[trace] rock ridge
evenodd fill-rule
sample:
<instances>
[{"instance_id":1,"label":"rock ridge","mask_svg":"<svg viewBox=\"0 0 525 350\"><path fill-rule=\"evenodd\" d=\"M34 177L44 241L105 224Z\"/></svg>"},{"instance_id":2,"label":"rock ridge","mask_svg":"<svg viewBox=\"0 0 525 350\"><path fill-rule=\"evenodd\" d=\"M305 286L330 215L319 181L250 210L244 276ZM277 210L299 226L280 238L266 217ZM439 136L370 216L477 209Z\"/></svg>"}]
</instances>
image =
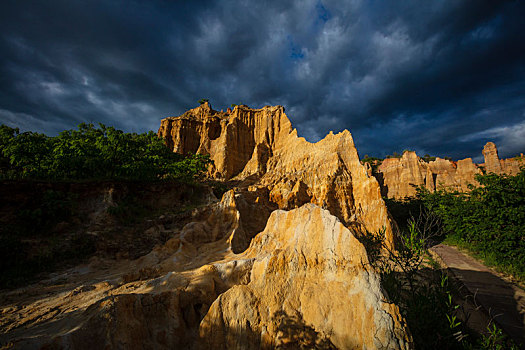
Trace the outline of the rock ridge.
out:
<instances>
[{"instance_id":1,"label":"rock ridge","mask_svg":"<svg viewBox=\"0 0 525 350\"><path fill-rule=\"evenodd\" d=\"M209 154L214 164L210 171L210 176L218 179L227 180L233 179L241 182L240 187L249 185L268 190L268 201L274 203L281 209L289 210L307 203L313 203L328 210L342 221L346 226L355 228L363 234L385 230L389 244L393 245L394 241L392 223L381 195L380 187L376 179L370 175L360 161L352 136L348 130L335 134L331 132L323 139L315 143L311 143L298 136L282 106L268 106L258 109L252 109L246 106L237 106L230 112L216 112L207 102L177 117L164 118L157 134L167 139L167 144L176 152Z\"/></svg>"},{"instance_id":2,"label":"rock ridge","mask_svg":"<svg viewBox=\"0 0 525 350\"><path fill-rule=\"evenodd\" d=\"M422 186L431 192L442 189L464 192L469 191L469 186L476 186L480 184L475 180L476 175L485 173L494 173L498 175L516 175L525 164L525 159L522 154L518 157L506 159L499 159L496 145L492 142L488 142L484 147L482 152L486 163L475 164L470 157L456 162L438 157L434 161L426 162L413 151L405 151L400 158L388 158L383 160L374 174L380 185L382 195L389 198L400 199L415 196L417 187Z\"/></svg>"},{"instance_id":3,"label":"rock ridge","mask_svg":"<svg viewBox=\"0 0 525 350\"><path fill-rule=\"evenodd\" d=\"M91 349L95 348L160 349L178 348L197 349L221 348L228 349L319 348L334 349L374 348L379 349L412 349L412 340L397 306L385 301L379 283L379 278L369 264L365 248L341 222L327 211L311 203L290 211L276 210L271 213L264 229L251 240L248 248L238 255L234 251L236 235L244 236L247 232L242 229L244 219L239 209L244 198L229 190L218 202L196 214L196 221L188 224L164 245L138 260L113 263L111 274L104 273L104 280L93 270L94 264L82 269L95 274L78 286L78 281L69 289L44 287L39 298L33 294L15 307L3 304L0 341L15 348ZM3 300L22 297L23 293L17 291L3 296ZM64 282L73 277L70 272L56 277Z\"/></svg>"}]
</instances>

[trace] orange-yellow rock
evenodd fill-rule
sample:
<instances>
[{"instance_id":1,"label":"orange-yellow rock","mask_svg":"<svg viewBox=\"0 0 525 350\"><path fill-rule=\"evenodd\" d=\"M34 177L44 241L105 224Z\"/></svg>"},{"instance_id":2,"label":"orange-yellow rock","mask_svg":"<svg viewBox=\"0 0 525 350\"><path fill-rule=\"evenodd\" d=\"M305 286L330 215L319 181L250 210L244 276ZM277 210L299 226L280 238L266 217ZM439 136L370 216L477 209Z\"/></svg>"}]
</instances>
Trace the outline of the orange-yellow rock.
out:
<instances>
[{"instance_id":1,"label":"orange-yellow rock","mask_svg":"<svg viewBox=\"0 0 525 350\"><path fill-rule=\"evenodd\" d=\"M470 185L476 186L480 185L475 178L477 174L482 174L481 168L485 167L486 173L516 175L525 164L525 158L521 157L500 160L494 143L488 141L482 152L485 158L485 163L476 165L470 157L456 162L440 158L427 163L417 156L415 152L405 151L401 158L387 158L382 163L375 174L380 184L382 194L389 198L402 199L406 197L413 197L416 193L416 187L423 186L428 190L432 192L436 190L468 191Z\"/></svg>"},{"instance_id":2,"label":"orange-yellow rock","mask_svg":"<svg viewBox=\"0 0 525 350\"><path fill-rule=\"evenodd\" d=\"M390 349L405 349L410 347L410 341L396 306L383 302L378 277L369 266L365 249L346 227L327 211L312 204L308 204L288 212L279 210L273 212L264 231L256 236L248 250L238 258L242 260L253 260L249 283L234 286L216 300L201 323L199 349L264 349L285 348Z\"/></svg>"},{"instance_id":3,"label":"orange-yellow rock","mask_svg":"<svg viewBox=\"0 0 525 350\"><path fill-rule=\"evenodd\" d=\"M306 203L314 203L328 210L346 225L360 230L364 235L367 231L376 232L385 228L388 243L393 245L393 237L392 226L377 182L360 162L351 134L346 130L336 135L331 133L318 143L311 143L298 136L281 106L252 109L245 106L236 106L232 112L228 114L215 111L206 103L178 117L162 119L159 135L168 139L168 143L174 151L181 153L198 152L209 154L214 163L211 173L215 178L240 180L269 190L269 201L277 204L282 209L294 209ZM220 131L216 132L212 125L220 125Z\"/></svg>"}]
</instances>

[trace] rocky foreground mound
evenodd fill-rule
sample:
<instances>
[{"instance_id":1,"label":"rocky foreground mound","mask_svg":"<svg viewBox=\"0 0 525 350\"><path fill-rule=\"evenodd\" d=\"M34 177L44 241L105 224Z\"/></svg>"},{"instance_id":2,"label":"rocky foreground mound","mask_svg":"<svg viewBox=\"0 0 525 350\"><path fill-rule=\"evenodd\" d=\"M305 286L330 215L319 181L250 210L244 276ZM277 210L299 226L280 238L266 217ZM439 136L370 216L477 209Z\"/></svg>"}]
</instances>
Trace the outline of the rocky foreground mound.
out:
<instances>
[{"instance_id":1,"label":"rocky foreground mound","mask_svg":"<svg viewBox=\"0 0 525 350\"><path fill-rule=\"evenodd\" d=\"M212 305L200 326L200 337L205 348L223 348L254 349L292 346L351 349L356 348L375 348L396 349L409 347L408 341L402 321L395 306L384 302L377 276L370 270L365 249L344 225L326 211L312 204L308 204L289 212L278 210L273 212L264 231L255 237L249 249L238 258L251 265L250 277L246 279L249 283L236 285L220 296Z\"/></svg>"},{"instance_id":2,"label":"rocky foreground mound","mask_svg":"<svg viewBox=\"0 0 525 350\"><path fill-rule=\"evenodd\" d=\"M163 232L171 237L165 244L156 246L151 252L135 260L94 260L88 265L78 267L26 288L1 293L0 343L8 348L139 349L147 348L230 349L316 348L327 349L407 349L412 347L411 338L397 307L387 302L382 292L378 277L369 265L365 249L356 237L383 229L388 243L394 245L393 229L376 180L361 164L350 133L331 134L314 145L298 137L281 107L254 109L241 106L225 113L215 111L206 103L178 117L163 119L159 134L167 138L174 151L208 153L215 163L210 175L235 183L236 187L224 193L220 201L210 197L208 204L193 210L192 220L181 229Z\"/></svg>"},{"instance_id":3,"label":"rocky foreground mound","mask_svg":"<svg viewBox=\"0 0 525 350\"><path fill-rule=\"evenodd\" d=\"M405 151L401 158L387 158L378 166L375 175L380 184L382 194L389 198L401 199L407 197L413 197L416 193L416 188L422 186L431 192L442 189L464 192L469 190L469 185L479 185L475 179L475 175L482 174L482 168L487 173L514 175L520 172L520 167L525 166L525 160L523 156L509 159L499 159L497 148L494 143L488 142L484 147L482 152L485 160L483 164L475 164L470 157L456 162L437 157L434 161L426 162L412 151Z\"/></svg>"},{"instance_id":4,"label":"rocky foreground mound","mask_svg":"<svg viewBox=\"0 0 525 350\"><path fill-rule=\"evenodd\" d=\"M246 240L239 204L233 191L228 191L220 202L209 207L199 214L203 219L187 225L163 246L159 246L149 254L135 261L118 261L102 270L94 264L54 277L61 283L51 287L54 281L43 281L40 291L13 291L2 296L3 304L0 342L5 345L16 348L140 349L144 348L245 349L300 348L349 349L364 348L375 349L410 349L410 339L397 307L384 301L377 276L369 266L365 248L342 223L327 211L311 203L290 211L275 210L270 216L265 229L252 240L248 249L237 255L232 250L232 242ZM61 288L65 280L69 283L70 289Z\"/></svg>"}]
</instances>

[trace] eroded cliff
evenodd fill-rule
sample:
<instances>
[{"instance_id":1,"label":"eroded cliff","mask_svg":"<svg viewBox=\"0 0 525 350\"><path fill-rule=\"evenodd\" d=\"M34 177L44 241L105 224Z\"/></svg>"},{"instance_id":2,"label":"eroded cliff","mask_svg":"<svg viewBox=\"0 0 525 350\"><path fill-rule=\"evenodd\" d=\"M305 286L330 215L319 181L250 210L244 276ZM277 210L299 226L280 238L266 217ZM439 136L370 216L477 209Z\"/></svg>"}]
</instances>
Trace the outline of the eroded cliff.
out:
<instances>
[{"instance_id":1,"label":"eroded cliff","mask_svg":"<svg viewBox=\"0 0 525 350\"><path fill-rule=\"evenodd\" d=\"M159 132L175 152L209 154L214 163L209 175L236 184L219 199L209 195L207 204L194 209L189 223L180 229L162 230L170 239L136 260L93 259L90 264L65 271L24 289L1 293L2 309L0 342L14 348L43 348L105 349L180 348L207 349L340 348L408 349L412 347L411 337L397 307L385 301L378 277L369 264L365 249L356 237L384 229L387 244L394 246L393 228L376 180L360 162L350 132L331 134L317 143L310 143L299 137L280 106L251 109L243 105L225 113L212 110L207 102L179 117L163 119Z\"/></svg>"},{"instance_id":2,"label":"eroded cliff","mask_svg":"<svg viewBox=\"0 0 525 350\"><path fill-rule=\"evenodd\" d=\"M171 240L139 259L114 261L96 259L90 264L57 275L34 286L2 294L1 342L15 348L95 349L191 348L198 349L220 348L229 349L318 348L352 349L356 348L411 349L411 339L397 306L384 301L377 274L370 268L364 247L341 222L327 211L311 203L290 211L275 210L271 213L264 229L251 240L250 226L252 213L262 210L257 204L250 204L244 196L231 190L225 193L221 201L195 211L195 220L173 234Z\"/></svg>"},{"instance_id":3,"label":"eroded cliff","mask_svg":"<svg viewBox=\"0 0 525 350\"><path fill-rule=\"evenodd\" d=\"M158 134L166 138L169 145L175 152L184 153L197 152L210 155L214 165L210 172L213 177L220 179L234 179L242 181L241 187L249 184L269 191L268 200L274 203L281 209L294 209L306 203L313 203L328 210L346 225L358 229L361 233L374 232L385 229L389 242L393 244L392 226L376 179L368 174L365 167L361 164L351 134L346 130L336 135L331 133L318 143L310 143L298 136L281 106L252 109L245 106L237 106L229 113L214 111L207 102L179 116L163 119Z\"/></svg>"},{"instance_id":4,"label":"eroded cliff","mask_svg":"<svg viewBox=\"0 0 525 350\"><path fill-rule=\"evenodd\" d=\"M499 159L497 149L494 143L488 141L482 152L486 163L475 164L470 157L456 162L440 158L426 162L412 151L405 151L401 158L388 158L382 161L374 174L380 183L382 195L390 198L401 199L407 197L413 197L416 193L416 188L422 186L432 192L441 189L464 192L469 190L469 185L479 185L474 176L483 173L482 168L488 173L516 175L525 164L524 156L507 159Z\"/></svg>"}]
</instances>

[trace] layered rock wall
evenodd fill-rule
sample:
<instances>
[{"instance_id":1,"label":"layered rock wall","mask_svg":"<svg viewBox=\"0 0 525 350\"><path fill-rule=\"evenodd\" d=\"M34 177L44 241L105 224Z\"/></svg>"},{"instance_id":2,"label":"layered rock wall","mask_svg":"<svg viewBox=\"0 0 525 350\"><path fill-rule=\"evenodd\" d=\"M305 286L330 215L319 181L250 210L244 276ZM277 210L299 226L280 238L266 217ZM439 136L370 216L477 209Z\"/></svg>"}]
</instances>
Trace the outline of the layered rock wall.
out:
<instances>
[{"instance_id":1,"label":"layered rock wall","mask_svg":"<svg viewBox=\"0 0 525 350\"><path fill-rule=\"evenodd\" d=\"M376 179L368 174L366 169L360 162L351 134L346 130L336 135L331 133L324 139L316 143L311 143L298 136L281 106L252 109L245 106L237 106L229 113L218 112L213 110L207 102L187 112L181 116L163 119L158 134L166 138L169 145L176 152L183 153L196 152L209 154L215 164L210 172L213 177L226 180L233 179L268 189L270 201L274 203L281 209L294 209L306 203L313 203L327 209L349 227L353 227L364 233L367 231L374 232L385 229L389 242L393 244L392 226Z\"/></svg>"},{"instance_id":2,"label":"layered rock wall","mask_svg":"<svg viewBox=\"0 0 525 350\"><path fill-rule=\"evenodd\" d=\"M500 160L494 143L490 142L485 145L483 152L485 164L475 164L470 157L456 162L440 158L434 160L427 163L417 156L415 152L409 151L404 152L401 158L389 158L385 159L374 174L380 183L382 195L390 198L401 199L407 197L413 197L416 193L416 188L422 186L432 192L436 190L444 189L464 192L469 190L469 185L478 185L475 176L483 173L482 168L488 173L515 175L520 171L520 167L525 166L525 161L523 156L515 158Z\"/></svg>"}]
</instances>

